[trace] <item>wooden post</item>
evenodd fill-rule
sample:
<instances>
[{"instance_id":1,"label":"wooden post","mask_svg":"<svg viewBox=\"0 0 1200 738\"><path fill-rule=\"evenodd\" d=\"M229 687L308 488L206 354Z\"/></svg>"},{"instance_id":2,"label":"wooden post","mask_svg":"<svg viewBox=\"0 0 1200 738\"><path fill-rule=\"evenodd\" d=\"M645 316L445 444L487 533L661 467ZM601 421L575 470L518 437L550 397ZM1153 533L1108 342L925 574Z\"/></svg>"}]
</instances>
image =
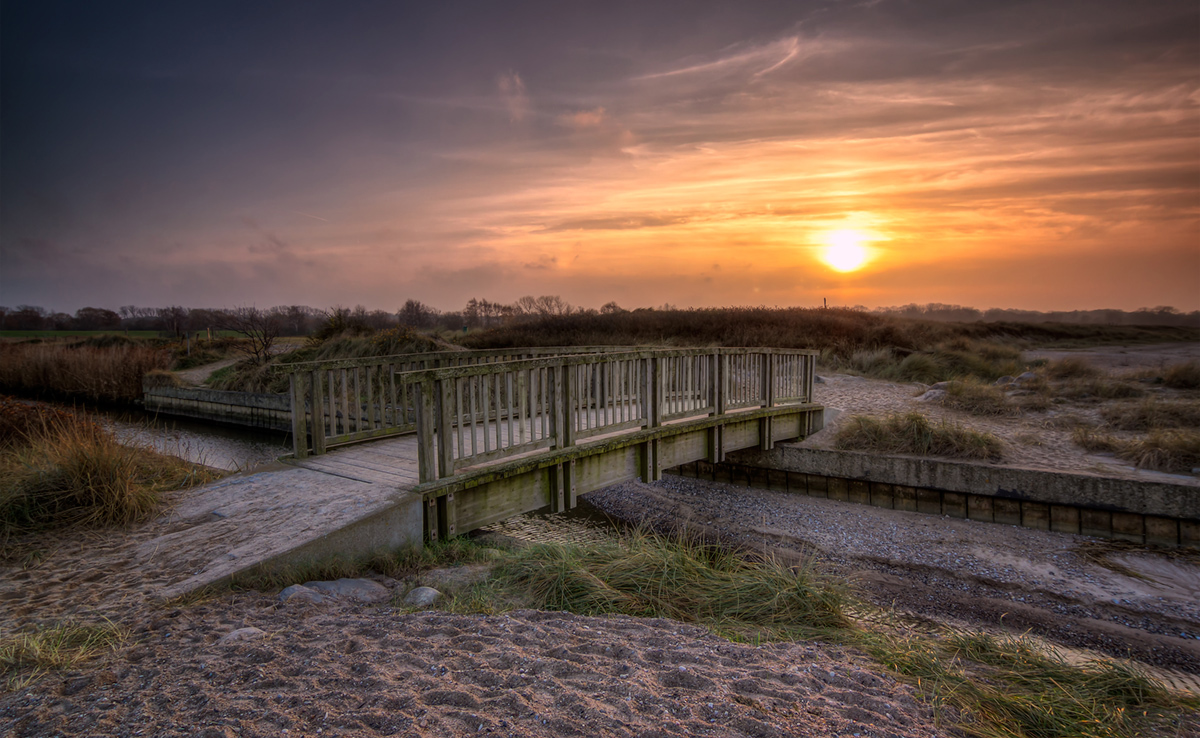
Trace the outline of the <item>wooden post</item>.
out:
<instances>
[{"instance_id":1,"label":"wooden post","mask_svg":"<svg viewBox=\"0 0 1200 738\"><path fill-rule=\"evenodd\" d=\"M577 405L578 384L575 380L574 366L564 363L558 367L561 372L562 385L560 406L562 410L561 415L561 423L559 436L560 440L559 447L575 446L575 426L576 420L574 409Z\"/></svg>"},{"instance_id":2,"label":"wooden post","mask_svg":"<svg viewBox=\"0 0 1200 738\"><path fill-rule=\"evenodd\" d=\"M645 405L646 428L655 428L661 426L661 410L662 392L659 357L652 357L645 360L646 364L646 370L643 377L643 394Z\"/></svg>"},{"instance_id":3,"label":"wooden post","mask_svg":"<svg viewBox=\"0 0 1200 738\"><path fill-rule=\"evenodd\" d=\"M292 418L293 450L295 458L302 459L308 457L308 447L305 394L303 384L295 372L289 375L289 389Z\"/></svg>"},{"instance_id":4,"label":"wooden post","mask_svg":"<svg viewBox=\"0 0 1200 738\"><path fill-rule=\"evenodd\" d=\"M432 379L426 379L413 386L415 391L416 419L418 442L419 483L425 483L437 480L437 448L435 440L435 409L434 384ZM436 520L436 507L434 513Z\"/></svg>"},{"instance_id":5,"label":"wooden post","mask_svg":"<svg viewBox=\"0 0 1200 738\"><path fill-rule=\"evenodd\" d=\"M430 498L426 500L424 521L426 538L429 543L436 543L439 538L439 520L438 511L439 503L437 498Z\"/></svg>"},{"instance_id":6,"label":"wooden post","mask_svg":"<svg viewBox=\"0 0 1200 738\"><path fill-rule=\"evenodd\" d=\"M313 455L323 455L326 450L326 431L325 412L322 379L324 372L314 369L311 373L311 393L313 426L312 435Z\"/></svg>"},{"instance_id":7,"label":"wooden post","mask_svg":"<svg viewBox=\"0 0 1200 738\"><path fill-rule=\"evenodd\" d=\"M438 478L444 478L454 474L454 436L455 394L456 382L453 377L435 379L437 389L436 393L438 408L437 428L438 458Z\"/></svg>"},{"instance_id":8,"label":"wooden post","mask_svg":"<svg viewBox=\"0 0 1200 738\"><path fill-rule=\"evenodd\" d=\"M716 395L715 402L717 415L722 415L726 413L727 407L729 386L729 356L718 352L717 359L717 366L714 375L714 380L716 384Z\"/></svg>"},{"instance_id":9,"label":"wooden post","mask_svg":"<svg viewBox=\"0 0 1200 738\"><path fill-rule=\"evenodd\" d=\"M763 407L769 408L774 406L775 402L775 353L767 351L762 356L762 381Z\"/></svg>"}]
</instances>

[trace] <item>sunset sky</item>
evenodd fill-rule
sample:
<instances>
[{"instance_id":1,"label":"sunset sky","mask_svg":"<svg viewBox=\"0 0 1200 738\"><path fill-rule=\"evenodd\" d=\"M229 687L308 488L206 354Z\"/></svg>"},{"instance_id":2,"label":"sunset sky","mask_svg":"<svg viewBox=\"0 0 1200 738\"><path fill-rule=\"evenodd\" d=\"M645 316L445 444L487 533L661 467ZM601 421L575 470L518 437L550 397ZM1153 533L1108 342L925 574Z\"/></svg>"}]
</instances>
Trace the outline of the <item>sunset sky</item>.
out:
<instances>
[{"instance_id":1,"label":"sunset sky","mask_svg":"<svg viewBox=\"0 0 1200 738\"><path fill-rule=\"evenodd\" d=\"M678 306L950 303L1048 310L1172 306L1200 310L1200 9L1195 0L1142 2L867 1L863 2L244 2L66 3L3 0L0 32L0 305L34 304L70 313L83 306L356 305L394 311L409 297L452 311L474 296L507 303L523 295L558 294L575 305Z\"/></svg>"}]
</instances>

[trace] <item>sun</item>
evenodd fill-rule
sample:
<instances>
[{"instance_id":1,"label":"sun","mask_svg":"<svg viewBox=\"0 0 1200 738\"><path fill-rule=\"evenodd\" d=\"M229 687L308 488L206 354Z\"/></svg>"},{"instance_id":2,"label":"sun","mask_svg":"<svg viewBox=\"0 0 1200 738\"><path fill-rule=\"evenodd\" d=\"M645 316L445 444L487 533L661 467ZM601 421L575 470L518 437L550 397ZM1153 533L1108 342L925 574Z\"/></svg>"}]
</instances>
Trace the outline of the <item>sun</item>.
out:
<instances>
[{"instance_id":1,"label":"sun","mask_svg":"<svg viewBox=\"0 0 1200 738\"><path fill-rule=\"evenodd\" d=\"M833 269L840 272L852 272L862 267L867 261L870 255L868 249L862 244L870 238L865 234L855 230L837 230L826 235L824 239L826 245L822 251L821 258L825 263Z\"/></svg>"}]
</instances>

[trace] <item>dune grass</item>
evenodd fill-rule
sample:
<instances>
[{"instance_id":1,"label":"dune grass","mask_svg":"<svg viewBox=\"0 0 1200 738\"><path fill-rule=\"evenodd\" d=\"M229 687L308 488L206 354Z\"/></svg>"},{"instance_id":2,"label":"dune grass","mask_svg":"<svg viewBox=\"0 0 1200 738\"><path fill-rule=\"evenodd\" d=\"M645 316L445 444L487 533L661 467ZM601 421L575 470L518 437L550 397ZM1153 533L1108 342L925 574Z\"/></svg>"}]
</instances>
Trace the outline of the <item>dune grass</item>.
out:
<instances>
[{"instance_id":1,"label":"dune grass","mask_svg":"<svg viewBox=\"0 0 1200 738\"><path fill-rule=\"evenodd\" d=\"M940 709L951 707L956 711L958 726L970 734L998 738L1110 738L1173 734L1181 714L1200 707L1200 700L1179 698L1129 664L1107 660L1072 665L1027 638L997 637L983 633L957 633L940 639L895 633L863 633L856 643L888 668L916 682L922 693Z\"/></svg>"},{"instance_id":2,"label":"dune grass","mask_svg":"<svg viewBox=\"0 0 1200 738\"><path fill-rule=\"evenodd\" d=\"M812 637L848 627L845 588L809 568L787 566L769 557L747 555L681 535L663 536L632 532L604 544L581 546L547 543L519 549L504 560L497 573L500 580L525 592L539 609L564 610L587 615L623 614L641 617L660 617L702 625L729 638L743 639Z\"/></svg>"},{"instance_id":3,"label":"dune grass","mask_svg":"<svg viewBox=\"0 0 1200 738\"><path fill-rule=\"evenodd\" d=\"M1110 405L1101 409L1101 415L1107 425L1117 430L1136 431L1200 428L1200 401L1152 399L1147 399L1136 403L1122 403Z\"/></svg>"},{"instance_id":4,"label":"dune grass","mask_svg":"<svg viewBox=\"0 0 1200 738\"><path fill-rule=\"evenodd\" d=\"M1004 457L1004 444L997 436L944 422L933 424L920 413L907 413L878 418L866 416L852 416L838 428L834 441L835 447L842 450L939 456L965 459L998 460Z\"/></svg>"},{"instance_id":5,"label":"dune grass","mask_svg":"<svg viewBox=\"0 0 1200 738\"><path fill-rule=\"evenodd\" d=\"M1200 431L1194 428L1166 430L1156 429L1139 438L1124 438L1088 427L1078 427L1073 432L1073 442L1087 451L1109 453L1134 464L1139 468L1174 473L1186 473L1200 466Z\"/></svg>"},{"instance_id":6,"label":"dune grass","mask_svg":"<svg viewBox=\"0 0 1200 738\"><path fill-rule=\"evenodd\" d=\"M1005 388L975 379L965 379L950 382L946 389L946 394L942 399L942 405L975 415L986 416L1011 416L1020 412L1020 407L1007 396Z\"/></svg>"},{"instance_id":7,"label":"dune grass","mask_svg":"<svg viewBox=\"0 0 1200 738\"><path fill-rule=\"evenodd\" d=\"M39 405L31 406L0 396L0 539L32 530L80 525L87 526L125 525L146 518L159 504L164 492L211 480L215 473L201 467L139 447L122 445L114 436L87 417Z\"/></svg>"},{"instance_id":8,"label":"dune grass","mask_svg":"<svg viewBox=\"0 0 1200 738\"><path fill-rule=\"evenodd\" d=\"M1185 390L1195 390L1200 389L1200 361L1190 361L1167 367L1163 375L1163 384L1169 388Z\"/></svg>"},{"instance_id":9,"label":"dune grass","mask_svg":"<svg viewBox=\"0 0 1200 738\"><path fill-rule=\"evenodd\" d=\"M108 620L94 625L67 620L50 626L45 626L19 632L0 639L0 674L4 675L7 689L17 689L30 683L48 671L72 668L120 645L128 637L124 629Z\"/></svg>"}]
</instances>

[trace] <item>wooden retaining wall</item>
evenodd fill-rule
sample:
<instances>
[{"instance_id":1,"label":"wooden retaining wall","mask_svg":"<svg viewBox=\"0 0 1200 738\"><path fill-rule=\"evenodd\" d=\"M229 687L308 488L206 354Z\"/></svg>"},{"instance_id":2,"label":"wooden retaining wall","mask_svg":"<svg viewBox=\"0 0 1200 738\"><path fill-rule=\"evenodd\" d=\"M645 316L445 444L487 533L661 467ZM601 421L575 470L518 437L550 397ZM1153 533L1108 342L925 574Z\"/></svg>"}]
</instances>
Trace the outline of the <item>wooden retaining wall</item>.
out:
<instances>
[{"instance_id":1,"label":"wooden retaining wall","mask_svg":"<svg viewBox=\"0 0 1200 738\"><path fill-rule=\"evenodd\" d=\"M257 428L286 431L291 431L292 417L288 395L276 394L236 392L191 388L145 387L143 397L144 409L149 412L227 423Z\"/></svg>"},{"instance_id":2,"label":"wooden retaining wall","mask_svg":"<svg viewBox=\"0 0 1200 738\"><path fill-rule=\"evenodd\" d=\"M1105 538L1172 547L1184 546L1200 548L1200 520L1169 517L1136 512L1014 498L999 495L979 494L858 479L851 479L780 469L726 462L716 464L700 461L680 466L668 473L752 487L795 493L887 508Z\"/></svg>"}]
</instances>

